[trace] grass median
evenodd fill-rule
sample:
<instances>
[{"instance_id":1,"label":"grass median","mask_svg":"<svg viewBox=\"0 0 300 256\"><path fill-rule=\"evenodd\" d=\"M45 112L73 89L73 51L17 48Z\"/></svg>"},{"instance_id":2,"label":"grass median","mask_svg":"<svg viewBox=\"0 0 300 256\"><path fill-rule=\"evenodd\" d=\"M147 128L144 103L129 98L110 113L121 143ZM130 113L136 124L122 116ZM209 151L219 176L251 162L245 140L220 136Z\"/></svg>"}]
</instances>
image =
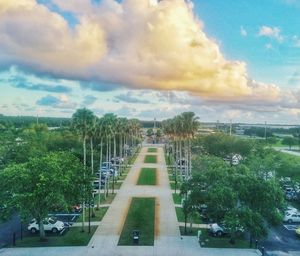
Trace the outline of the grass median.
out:
<instances>
[{"instance_id":1,"label":"grass median","mask_svg":"<svg viewBox=\"0 0 300 256\"><path fill-rule=\"evenodd\" d=\"M157 156L155 155L146 155L144 161L144 163L155 163L153 164L157 163Z\"/></svg>"},{"instance_id":2,"label":"grass median","mask_svg":"<svg viewBox=\"0 0 300 256\"><path fill-rule=\"evenodd\" d=\"M133 239L132 234L133 230L139 230L140 234L139 245L150 246L154 246L154 240L155 218L155 198L132 198L132 200L126 219L118 244L119 245L133 245Z\"/></svg>"},{"instance_id":3,"label":"grass median","mask_svg":"<svg viewBox=\"0 0 300 256\"><path fill-rule=\"evenodd\" d=\"M148 148L147 152L152 153L156 153L157 152L157 148Z\"/></svg>"},{"instance_id":4,"label":"grass median","mask_svg":"<svg viewBox=\"0 0 300 256\"><path fill-rule=\"evenodd\" d=\"M138 177L137 185L156 185L156 174L157 170L154 168L142 168L140 172L139 179Z\"/></svg>"}]
</instances>

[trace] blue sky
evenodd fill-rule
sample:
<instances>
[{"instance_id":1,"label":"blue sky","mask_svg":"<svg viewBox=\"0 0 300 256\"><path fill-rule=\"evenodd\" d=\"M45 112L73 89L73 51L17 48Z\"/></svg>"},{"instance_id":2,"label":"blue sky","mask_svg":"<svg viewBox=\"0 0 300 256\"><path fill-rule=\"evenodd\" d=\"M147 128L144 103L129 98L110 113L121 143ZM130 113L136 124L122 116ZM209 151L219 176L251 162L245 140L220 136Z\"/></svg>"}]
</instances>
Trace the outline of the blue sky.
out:
<instances>
[{"instance_id":1,"label":"blue sky","mask_svg":"<svg viewBox=\"0 0 300 256\"><path fill-rule=\"evenodd\" d=\"M186 1L126 0L122 1L106 0L99 1L81 0L64 1L60 0L24 0L24 5L0 0L0 109L0 113L7 115L71 116L78 107L89 107L99 116L110 111L122 116L144 119L162 119L171 117L183 111L194 111L204 121L220 121L227 122L231 119L236 122L299 123L300 107L300 0L232 0Z\"/></svg>"},{"instance_id":2,"label":"blue sky","mask_svg":"<svg viewBox=\"0 0 300 256\"><path fill-rule=\"evenodd\" d=\"M224 1L212 0L210 1L195 1L196 11L200 18L204 21L207 34L220 42L222 51L227 58L234 60L243 60L247 63L249 74L257 80L279 84L281 86L290 87L289 81L294 72L299 71L300 53L300 47L295 47L296 42L293 40L293 36L300 37L300 1L270 0L254 0L248 1L244 0L236 1L232 0ZM281 31L283 38L283 42L279 42L275 39L267 37L259 37L259 28L264 25L271 27L278 27ZM241 36L241 26L247 31L247 36ZM268 44L272 45L272 49L267 48Z\"/></svg>"}]
</instances>

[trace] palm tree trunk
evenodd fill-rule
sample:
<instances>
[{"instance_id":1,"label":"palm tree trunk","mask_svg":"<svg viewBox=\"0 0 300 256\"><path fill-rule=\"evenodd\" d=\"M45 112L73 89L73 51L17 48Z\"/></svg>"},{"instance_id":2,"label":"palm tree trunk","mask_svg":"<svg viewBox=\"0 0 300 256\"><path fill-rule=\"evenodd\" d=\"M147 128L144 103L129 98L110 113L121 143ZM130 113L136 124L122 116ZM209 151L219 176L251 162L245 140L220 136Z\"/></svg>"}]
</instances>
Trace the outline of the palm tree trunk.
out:
<instances>
[{"instance_id":1,"label":"palm tree trunk","mask_svg":"<svg viewBox=\"0 0 300 256\"><path fill-rule=\"evenodd\" d=\"M93 175L94 173L94 156L93 143L93 139L91 136L90 140L91 154L91 169Z\"/></svg>"},{"instance_id":2,"label":"palm tree trunk","mask_svg":"<svg viewBox=\"0 0 300 256\"><path fill-rule=\"evenodd\" d=\"M181 179L183 180L182 164L182 141L180 137L179 142L179 159L180 163L179 167L180 169Z\"/></svg>"},{"instance_id":3,"label":"palm tree trunk","mask_svg":"<svg viewBox=\"0 0 300 256\"><path fill-rule=\"evenodd\" d=\"M122 176L123 171L122 166L121 160L123 155L122 152L122 136L120 133L119 146L119 152L120 158L119 165L120 175Z\"/></svg>"},{"instance_id":4,"label":"palm tree trunk","mask_svg":"<svg viewBox=\"0 0 300 256\"><path fill-rule=\"evenodd\" d=\"M109 166L110 166L111 160L111 137L109 140L109 154L108 152L109 157L108 162L109 162ZM109 189L109 180L108 180L107 195L108 197Z\"/></svg>"},{"instance_id":5,"label":"palm tree trunk","mask_svg":"<svg viewBox=\"0 0 300 256\"><path fill-rule=\"evenodd\" d=\"M114 163L116 169L116 137L114 134ZM115 169L113 172L113 180L112 189L112 193L114 193L114 187L115 183L114 185L115 179Z\"/></svg>"},{"instance_id":6,"label":"palm tree trunk","mask_svg":"<svg viewBox=\"0 0 300 256\"><path fill-rule=\"evenodd\" d=\"M85 179L86 163L86 136L84 136L83 141L83 145L84 161L84 177ZM80 231L84 232L85 218L85 198L84 198L83 197L82 213L82 230ZM84 192L84 197L85 197L85 192L84 190L83 194Z\"/></svg>"},{"instance_id":7,"label":"palm tree trunk","mask_svg":"<svg viewBox=\"0 0 300 256\"><path fill-rule=\"evenodd\" d=\"M103 143L103 139L101 136L100 149L100 166L99 181L98 199L97 208L98 209L100 208L101 192L101 179L102 174L101 169L102 163Z\"/></svg>"},{"instance_id":8,"label":"palm tree trunk","mask_svg":"<svg viewBox=\"0 0 300 256\"><path fill-rule=\"evenodd\" d=\"M106 171L105 181L104 194L105 200L107 195L106 192L108 184L107 183L108 174ZM109 147L109 142L108 144L109 139L107 135L106 152L106 162L108 162L109 157L108 155L109 149L108 145Z\"/></svg>"},{"instance_id":9,"label":"palm tree trunk","mask_svg":"<svg viewBox=\"0 0 300 256\"><path fill-rule=\"evenodd\" d=\"M190 177L192 174L192 143L190 138L189 140L189 169Z\"/></svg>"}]
</instances>

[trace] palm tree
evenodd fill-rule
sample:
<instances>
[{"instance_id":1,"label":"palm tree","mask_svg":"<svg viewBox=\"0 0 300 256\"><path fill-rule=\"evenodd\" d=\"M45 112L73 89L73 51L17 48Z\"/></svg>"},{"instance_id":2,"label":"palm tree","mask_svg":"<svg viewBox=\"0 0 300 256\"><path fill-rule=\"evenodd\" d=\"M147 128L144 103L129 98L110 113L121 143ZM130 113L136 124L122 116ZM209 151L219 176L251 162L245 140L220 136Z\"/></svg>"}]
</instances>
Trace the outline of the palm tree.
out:
<instances>
[{"instance_id":1,"label":"palm tree","mask_svg":"<svg viewBox=\"0 0 300 256\"><path fill-rule=\"evenodd\" d=\"M91 124L88 129L88 136L90 140L91 159L91 167L92 175L94 172L94 153L93 140L96 135L96 133L97 125L96 127L97 122L97 118L95 115L94 117Z\"/></svg>"},{"instance_id":2,"label":"palm tree","mask_svg":"<svg viewBox=\"0 0 300 256\"><path fill-rule=\"evenodd\" d=\"M101 193L101 174L102 174L101 170L103 159L103 141L105 134L103 119L104 118L99 118L101 119L97 119L96 128L96 135L99 140L100 138L100 149L99 166L100 168L99 173L99 181L98 198L97 205L97 209L98 211L100 207Z\"/></svg>"},{"instance_id":3,"label":"palm tree","mask_svg":"<svg viewBox=\"0 0 300 256\"><path fill-rule=\"evenodd\" d=\"M93 121L95 117L92 111L89 110L85 108L81 109L79 109L73 114L72 119L72 127L75 131L81 135L81 137L83 144L83 153L84 171L84 175L85 177L86 163L86 141L88 136L88 132L93 123ZM82 232L84 232L85 212L85 201L83 198L83 202L82 223Z\"/></svg>"},{"instance_id":4,"label":"palm tree","mask_svg":"<svg viewBox=\"0 0 300 256\"><path fill-rule=\"evenodd\" d=\"M187 172L189 177L191 174L191 142L197 132L199 128L199 118L195 116L195 113L191 112L185 112L181 114L183 120L184 130L186 131L185 138L187 142L186 144L187 158L186 164L189 165L185 167L187 167Z\"/></svg>"}]
</instances>

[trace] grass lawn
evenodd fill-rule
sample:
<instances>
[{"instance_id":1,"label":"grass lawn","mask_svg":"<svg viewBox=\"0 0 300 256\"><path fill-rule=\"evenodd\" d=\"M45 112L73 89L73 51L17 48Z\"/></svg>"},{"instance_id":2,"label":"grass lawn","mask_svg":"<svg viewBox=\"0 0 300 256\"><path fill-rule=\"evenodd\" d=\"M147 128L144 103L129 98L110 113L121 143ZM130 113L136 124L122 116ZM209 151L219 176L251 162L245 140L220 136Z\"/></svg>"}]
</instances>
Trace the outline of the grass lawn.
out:
<instances>
[{"instance_id":1,"label":"grass lawn","mask_svg":"<svg viewBox=\"0 0 300 256\"><path fill-rule=\"evenodd\" d=\"M165 156L165 160L167 165L173 165L174 161L174 159L173 158L168 156L169 155L165 153L164 156Z\"/></svg>"},{"instance_id":2,"label":"grass lawn","mask_svg":"<svg viewBox=\"0 0 300 256\"><path fill-rule=\"evenodd\" d=\"M155 155L146 155L144 161L144 163L157 163L157 156Z\"/></svg>"},{"instance_id":3,"label":"grass lawn","mask_svg":"<svg viewBox=\"0 0 300 256\"><path fill-rule=\"evenodd\" d=\"M133 230L139 230L140 234L139 245L143 245L152 246L154 245L155 209L155 198L132 198L132 200L126 219L118 244L119 245L133 245L133 241L132 234Z\"/></svg>"},{"instance_id":4,"label":"grass lawn","mask_svg":"<svg viewBox=\"0 0 300 256\"><path fill-rule=\"evenodd\" d=\"M156 153L157 152L157 148L148 148L147 152L152 153Z\"/></svg>"},{"instance_id":5,"label":"grass lawn","mask_svg":"<svg viewBox=\"0 0 300 256\"><path fill-rule=\"evenodd\" d=\"M94 211L95 215L96 216L92 217L92 208L91 211L91 221L101 221L106 213L108 209L108 207L100 207L98 211L95 207ZM85 221L88 222L88 207L86 210ZM82 220L82 214L81 214L77 221L77 222L81 222Z\"/></svg>"},{"instance_id":6,"label":"grass lawn","mask_svg":"<svg viewBox=\"0 0 300 256\"><path fill-rule=\"evenodd\" d=\"M134 163L140 151L140 149L138 149L137 152L132 155L129 159L128 164L131 165Z\"/></svg>"},{"instance_id":7,"label":"grass lawn","mask_svg":"<svg viewBox=\"0 0 300 256\"><path fill-rule=\"evenodd\" d=\"M105 204L111 204L116 195L116 193L112 194L110 192L106 198L104 198L104 193L101 193L100 196L100 205ZM97 205L98 199L98 194L96 194L96 196L94 198L94 204Z\"/></svg>"},{"instance_id":8,"label":"grass lawn","mask_svg":"<svg viewBox=\"0 0 300 256\"><path fill-rule=\"evenodd\" d=\"M120 189L121 186L123 182L117 182L115 181L114 185L114 189ZM112 188L112 183L111 181L110 188L111 190Z\"/></svg>"},{"instance_id":9,"label":"grass lawn","mask_svg":"<svg viewBox=\"0 0 300 256\"><path fill-rule=\"evenodd\" d=\"M156 185L156 171L158 171L154 168L142 168L140 172L139 179L138 177L137 185Z\"/></svg>"},{"instance_id":10,"label":"grass lawn","mask_svg":"<svg viewBox=\"0 0 300 256\"><path fill-rule=\"evenodd\" d=\"M124 169L122 173L122 176L119 176L118 179L120 180L124 180L127 176L128 172L129 174L130 168L128 167Z\"/></svg>"},{"instance_id":11,"label":"grass lawn","mask_svg":"<svg viewBox=\"0 0 300 256\"><path fill-rule=\"evenodd\" d=\"M207 229L201 229L202 233L201 238L201 245L202 247L215 248L249 248L249 241L243 238L238 238L235 240L235 244L232 244L229 242L230 240L229 236L217 237L210 236ZM198 229L195 228L196 232L200 229ZM184 229L183 227L183 231L184 233Z\"/></svg>"},{"instance_id":12,"label":"grass lawn","mask_svg":"<svg viewBox=\"0 0 300 256\"><path fill-rule=\"evenodd\" d=\"M174 194L172 194L173 198L174 204L181 204L181 195L179 194L172 193Z\"/></svg>"},{"instance_id":13,"label":"grass lawn","mask_svg":"<svg viewBox=\"0 0 300 256\"><path fill-rule=\"evenodd\" d=\"M181 207L175 207L177 217L178 221L178 222L182 222L186 221L184 219L184 215L183 211ZM197 224L201 224L202 223L200 217L201 216L195 216L193 219L193 223ZM188 218L188 222L187 225L189 225L190 218Z\"/></svg>"},{"instance_id":14,"label":"grass lawn","mask_svg":"<svg viewBox=\"0 0 300 256\"><path fill-rule=\"evenodd\" d=\"M300 157L298 156L291 155L287 153L280 152L279 155L281 164L276 174L277 177L291 177L292 180L300 182L300 171L299 173L300 166Z\"/></svg>"},{"instance_id":15,"label":"grass lawn","mask_svg":"<svg viewBox=\"0 0 300 256\"><path fill-rule=\"evenodd\" d=\"M172 190L175 190L175 186L175 182L170 182L170 186ZM179 192L180 191L180 187L181 185L177 180L177 188L176 188Z\"/></svg>"},{"instance_id":16,"label":"grass lawn","mask_svg":"<svg viewBox=\"0 0 300 256\"><path fill-rule=\"evenodd\" d=\"M16 247L37 247L58 246L86 246L90 240L94 233L97 227L98 226L91 226L91 232L92 233L88 234L87 229L87 227L85 227L85 231L83 234L81 231L81 227L72 227L68 230L65 231L64 235L60 236L60 235L47 234L47 241L43 242L40 241L39 235L30 235L23 237L23 240L17 240L16 245Z\"/></svg>"},{"instance_id":17,"label":"grass lawn","mask_svg":"<svg viewBox=\"0 0 300 256\"><path fill-rule=\"evenodd\" d=\"M174 175L173 174L173 169L172 168L168 168L168 174Z\"/></svg>"}]
</instances>

